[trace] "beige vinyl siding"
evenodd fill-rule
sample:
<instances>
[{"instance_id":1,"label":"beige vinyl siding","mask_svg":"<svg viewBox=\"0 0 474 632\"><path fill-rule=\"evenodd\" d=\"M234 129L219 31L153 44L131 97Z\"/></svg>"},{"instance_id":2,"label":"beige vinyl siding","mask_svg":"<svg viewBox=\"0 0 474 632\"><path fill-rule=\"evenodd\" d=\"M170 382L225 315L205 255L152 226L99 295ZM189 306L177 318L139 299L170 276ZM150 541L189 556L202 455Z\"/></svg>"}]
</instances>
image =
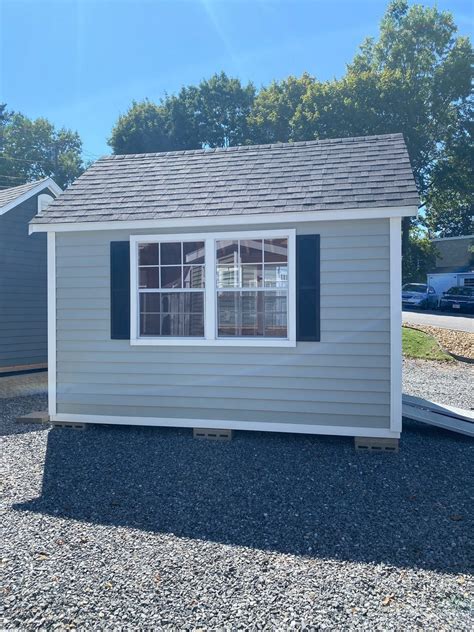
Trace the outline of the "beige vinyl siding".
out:
<instances>
[{"instance_id":1,"label":"beige vinyl siding","mask_svg":"<svg viewBox=\"0 0 474 632\"><path fill-rule=\"evenodd\" d=\"M388 429L390 422L390 346L389 219L307 223L296 226L297 234L321 234L321 342L299 342L295 348L132 346L126 341L110 339L110 274L109 241L129 239L130 231L104 231L56 234L57 308L57 413L110 415L151 418L201 419L314 425L335 426ZM252 231L279 228L283 226L273 225L265 227L252 227ZM150 231L133 231L139 234L154 233ZM240 228L225 227L224 232Z\"/></svg>"}]
</instances>

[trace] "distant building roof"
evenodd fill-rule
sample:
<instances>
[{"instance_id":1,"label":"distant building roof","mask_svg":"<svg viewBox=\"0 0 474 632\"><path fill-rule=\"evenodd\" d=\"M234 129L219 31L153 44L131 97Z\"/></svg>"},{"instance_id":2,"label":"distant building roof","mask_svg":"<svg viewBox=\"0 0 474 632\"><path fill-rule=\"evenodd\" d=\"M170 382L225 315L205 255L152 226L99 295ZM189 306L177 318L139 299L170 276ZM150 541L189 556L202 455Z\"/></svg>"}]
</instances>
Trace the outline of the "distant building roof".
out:
<instances>
[{"instance_id":1,"label":"distant building roof","mask_svg":"<svg viewBox=\"0 0 474 632\"><path fill-rule=\"evenodd\" d=\"M160 219L165 218L204 217L295 212L418 206L419 200L405 143L402 134L251 146L242 146L219 149L108 156L97 161L42 213L33 219L32 224Z\"/></svg>"},{"instance_id":2,"label":"distant building roof","mask_svg":"<svg viewBox=\"0 0 474 632\"><path fill-rule=\"evenodd\" d=\"M457 240L473 240L474 238L474 234L470 234L472 235L465 235L450 237L442 237L434 238L430 241L435 242L443 242Z\"/></svg>"},{"instance_id":3,"label":"distant building roof","mask_svg":"<svg viewBox=\"0 0 474 632\"><path fill-rule=\"evenodd\" d=\"M50 189L55 195L59 195L62 190L49 176L40 180L9 188L0 190L0 215L1 215L30 197L35 194L46 188Z\"/></svg>"},{"instance_id":4,"label":"distant building roof","mask_svg":"<svg viewBox=\"0 0 474 632\"><path fill-rule=\"evenodd\" d=\"M474 235L466 235L464 236L432 239L437 252L435 267L431 273L453 273L468 272L474 270L474 252L471 252L470 246L474 246Z\"/></svg>"}]
</instances>

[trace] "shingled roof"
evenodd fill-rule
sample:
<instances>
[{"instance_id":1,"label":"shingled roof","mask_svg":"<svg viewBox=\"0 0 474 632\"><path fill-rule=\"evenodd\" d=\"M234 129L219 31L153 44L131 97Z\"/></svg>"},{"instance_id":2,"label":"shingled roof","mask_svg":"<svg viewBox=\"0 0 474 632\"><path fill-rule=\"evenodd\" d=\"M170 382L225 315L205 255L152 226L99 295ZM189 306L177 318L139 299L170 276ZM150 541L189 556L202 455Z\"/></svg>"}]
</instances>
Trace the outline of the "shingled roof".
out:
<instances>
[{"instance_id":1,"label":"shingled roof","mask_svg":"<svg viewBox=\"0 0 474 632\"><path fill-rule=\"evenodd\" d=\"M24 184L17 186L4 189L0 191L0 208L15 200L48 179L49 178L44 178L44 179Z\"/></svg>"},{"instance_id":2,"label":"shingled roof","mask_svg":"<svg viewBox=\"0 0 474 632\"><path fill-rule=\"evenodd\" d=\"M60 187L49 176L42 179L13 187L10 187L0 191L0 215L2 215L20 204L30 197L37 194L48 191L55 196L59 195L62 191Z\"/></svg>"},{"instance_id":3,"label":"shingled roof","mask_svg":"<svg viewBox=\"0 0 474 632\"><path fill-rule=\"evenodd\" d=\"M42 213L34 218L32 224L47 223L146 220L168 218L199 217L314 211L403 206L417 206L419 201L405 143L402 134L251 146L242 146L219 149L108 156L98 160L69 188Z\"/></svg>"}]
</instances>

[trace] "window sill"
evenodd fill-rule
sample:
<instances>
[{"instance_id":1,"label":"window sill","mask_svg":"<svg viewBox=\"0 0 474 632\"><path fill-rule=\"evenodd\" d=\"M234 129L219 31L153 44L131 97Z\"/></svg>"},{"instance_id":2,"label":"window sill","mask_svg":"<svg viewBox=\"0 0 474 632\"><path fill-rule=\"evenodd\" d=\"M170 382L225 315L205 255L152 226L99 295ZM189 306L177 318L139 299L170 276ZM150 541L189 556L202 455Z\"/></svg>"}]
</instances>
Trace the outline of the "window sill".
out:
<instances>
[{"instance_id":1,"label":"window sill","mask_svg":"<svg viewBox=\"0 0 474 632\"><path fill-rule=\"evenodd\" d=\"M296 347L296 341L285 339L251 339L247 338L229 339L213 339L191 338L170 338L166 339L154 338L139 338L130 340L130 346L185 346L192 347L196 346L213 347L283 347Z\"/></svg>"}]
</instances>

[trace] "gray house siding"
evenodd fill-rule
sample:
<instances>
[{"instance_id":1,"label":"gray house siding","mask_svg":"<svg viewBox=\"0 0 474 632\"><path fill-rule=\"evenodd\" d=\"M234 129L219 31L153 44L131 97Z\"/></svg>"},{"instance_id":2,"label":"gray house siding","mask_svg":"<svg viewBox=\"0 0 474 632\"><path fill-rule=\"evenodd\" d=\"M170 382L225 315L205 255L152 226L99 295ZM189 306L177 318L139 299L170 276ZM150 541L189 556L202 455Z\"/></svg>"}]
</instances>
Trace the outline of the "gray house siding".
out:
<instances>
[{"instance_id":1,"label":"gray house siding","mask_svg":"<svg viewBox=\"0 0 474 632\"><path fill-rule=\"evenodd\" d=\"M0 370L9 367L42 364L47 363L47 294L46 235L42 234L28 235L28 224L37 212L37 194L21 204L0 216ZM46 187L41 193L52 194Z\"/></svg>"},{"instance_id":2,"label":"gray house siding","mask_svg":"<svg viewBox=\"0 0 474 632\"><path fill-rule=\"evenodd\" d=\"M101 231L77 233L56 233L57 314L57 414L79 414L149 418L160 418L303 424L318 426L390 429L390 283L389 219L307 223L296 226L297 234L321 234L321 342L298 342L295 348L130 346L129 341L110 340L110 275L109 246L111 241L129 239L130 231ZM251 228L255 231L283 227L279 225ZM131 231L142 235L157 231ZM225 227L225 232L242 228Z\"/></svg>"}]
</instances>

